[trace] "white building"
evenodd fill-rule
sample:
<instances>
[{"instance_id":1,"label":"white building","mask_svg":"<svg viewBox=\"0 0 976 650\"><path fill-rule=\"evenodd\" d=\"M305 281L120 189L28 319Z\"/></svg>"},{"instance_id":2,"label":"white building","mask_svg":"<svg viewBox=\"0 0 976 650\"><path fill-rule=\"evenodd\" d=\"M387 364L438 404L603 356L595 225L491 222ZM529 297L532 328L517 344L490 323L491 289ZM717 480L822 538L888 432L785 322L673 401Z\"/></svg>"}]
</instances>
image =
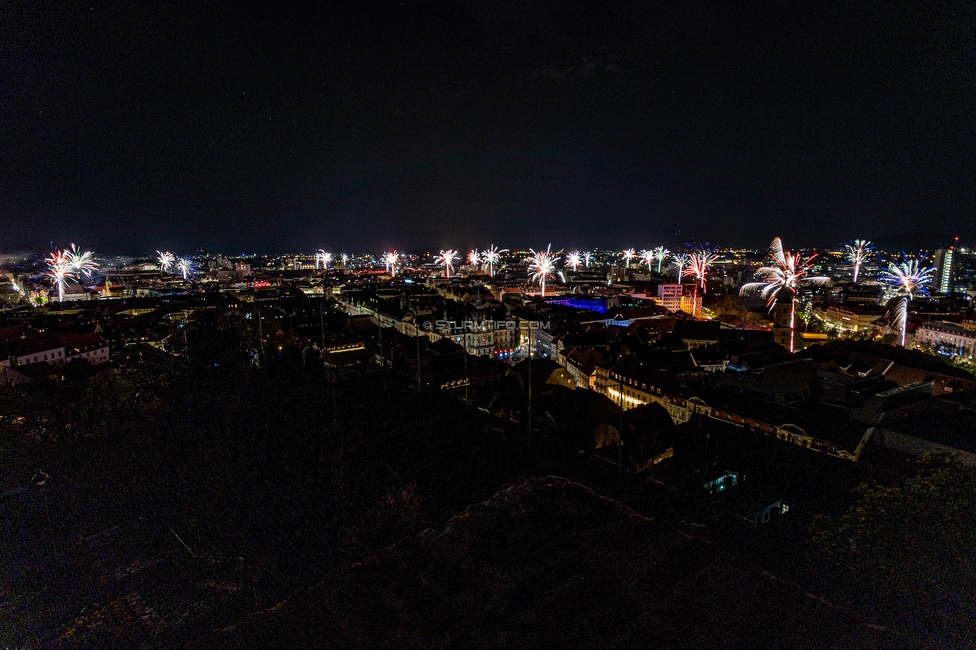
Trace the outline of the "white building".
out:
<instances>
[{"instance_id":1,"label":"white building","mask_svg":"<svg viewBox=\"0 0 976 650\"><path fill-rule=\"evenodd\" d=\"M915 347L925 347L950 356L957 356L973 358L976 354L976 331L971 330L954 323L940 321L920 324L915 332L914 343Z\"/></svg>"}]
</instances>

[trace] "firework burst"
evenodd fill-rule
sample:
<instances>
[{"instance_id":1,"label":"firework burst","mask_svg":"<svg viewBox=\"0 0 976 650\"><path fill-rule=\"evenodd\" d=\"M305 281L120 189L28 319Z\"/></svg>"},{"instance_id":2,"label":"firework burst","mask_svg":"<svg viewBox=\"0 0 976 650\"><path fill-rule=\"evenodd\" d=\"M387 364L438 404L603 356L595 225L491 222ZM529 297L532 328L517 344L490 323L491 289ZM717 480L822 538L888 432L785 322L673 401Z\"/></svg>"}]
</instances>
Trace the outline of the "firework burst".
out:
<instances>
[{"instance_id":1,"label":"firework burst","mask_svg":"<svg viewBox=\"0 0 976 650\"><path fill-rule=\"evenodd\" d=\"M532 255L528 258L530 279L540 284L542 297L545 298L545 287L547 278L554 277L555 265L559 258L557 254L551 251L551 243L545 251L537 252L531 249Z\"/></svg>"},{"instance_id":2,"label":"firework burst","mask_svg":"<svg viewBox=\"0 0 976 650\"><path fill-rule=\"evenodd\" d=\"M683 253L677 253L672 256L672 265L676 270L678 281L680 283L683 276L684 268L687 266L690 260L690 255L687 253L681 252Z\"/></svg>"},{"instance_id":3,"label":"firework burst","mask_svg":"<svg viewBox=\"0 0 976 650\"><path fill-rule=\"evenodd\" d=\"M565 262L564 266L568 267L575 271L583 264L582 254L578 251L573 251L569 253L568 252Z\"/></svg>"},{"instance_id":4,"label":"firework burst","mask_svg":"<svg viewBox=\"0 0 976 650\"><path fill-rule=\"evenodd\" d=\"M669 250L662 246L659 246L652 251L657 262L657 273L660 274L663 262L667 259L670 254Z\"/></svg>"},{"instance_id":5,"label":"firework burst","mask_svg":"<svg viewBox=\"0 0 976 650\"><path fill-rule=\"evenodd\" d=\"M315 256L315 266L318 270L320 263L322 269L327 269L329 264L333 261L333 254L322 249L319 249Z\"/></svg>"},{"instance_id":6,"label":"firework burst","mask_svg":"<svg viewBox=\"0 0 976 650\"><path fill-rule=\"evenodd\" d=\"M583 259L585 267L588 268L592 265L591 264L593 256L591 252L585 252L583 255Z\"/></svg>"},{"instance_id":7,"label":"firework burst","mask_svg":"<svg viewBox=\"0 0 976 650\"><path fill-rule=\"evenodd\" d=\"M68 280L73 280L72 265L69 252L58 249L51 253L50 257L44 259L48 267L43 276L49 279L58 291L58 298L59 302L63 302Z\"/></svg>"},{"instance_id":8,"label":"firework burst","mask_svg":"<svg viewBox=\"0 0 976 650\"><path fill-rule=\"evenodd\" d=\"M798 254L783 250L781 239L777 237L771 242L770 255L773 265L762 267L755 272L754 277L759 278L758 282L748 283L741 288L740 295L757 294L767 300L767 307L772 311L782 291L787 291L790 295L791 310L790 315L790 352L794 352L795 296L801 284L824 285L831 280L826 276L809 276L816 254L806 258Z\"/></svg>"},{"instance_id":9,"label":"firework burst","mask_svg":"<svg viewBox=\"0 0 976 650\"><path fill-rule=\"evenodd\" d=\"M471 266L478 266L481 260L481 256L478 250L474 249L469 252L467 256L467 264Z\"/></svg>"},{"instance_id":10,"label":"firework burst","mask_svg":"<svg viewBox=\"0 0 976 650\"><path fill-rule=\"evenodd\" d=\"M649 249L645 249L638 252L639 260L638 265L643 264L647 266L649 271L651 269L655 261L654 251Z\"/></svg>"},{"instance_id":11,"label":"firework burst","mask_svg":"<svg viewBox=\"0 0 976 650\"><path fill-rule=\"evenodd\" d=\"M719 259L718 255L704 248L688 253L687 268L682 272L686 276L696 278L696 286L700 287L704 293L706 287L707 275L712 264Z\"/></svg>"},{"instance_id":12,"label":"firework burst","mask_svg":"<svg viewBox=\"0 0 976 650\"><path fill-rule=\"evenodd\" d=\"M453 264L458 258L458 251L451 249L446 250L441 250L438 256L435 257L435 263L439 266L445 267L445 277L450 278L450 273L453 268Z\"/></svg>"},{"instance_id":13,"label":"firework burst","mask_svg":"<svg viewBox=\"0 0 976 650\"><path fill-rule=\"evenodd\" d=\"M73 244L71 244L71 250L64 252L72 272L77 275L83 274L87 277L91 276L92 272L98 268L98 264L93 261L94 253L91 251L83 251L79 249Z\"/></svg>"},{"instance_id":14,"label":"firework burst","mask_svg":"<svg viewBox=\"0 0 976 650\"><path fill-rule=\"evenodd\" d=\"M172 253L159 251L157 250L158 257L157 258L157 262L161 273L169 273L172 269L176 261L176 256Z\"/></svg>"},{"instance_id":15,"label":"firework burst","mask_svg":"<svg viewBox=\"0 0 976 650\"><path fill-rule=\"evenodd\" d=\"M498 249L493 245L482 253L482 262L489 267L490 276L493 277L494 273L493 268L499 262L501 253L509 251L506 249Z\"/></svg>"},{"instance_id":16,"label":"firework burst","mask_svg":"<svg viewBox=\"0 0 976 650\"><path fill-rule=\"evenodd\" d=\"M384 254L383 259L387 273L391 273L394 278L396 274L396 267L398 263L400 255L396 250Z\"/></svg>"},{"instance_id":17,"label":"firework burst","mask_svg":"<svg viewBox=\"0 0 976 650\"><path fill-rule=\"evenodd\" d=\"M870 255L873 250L873 243L867 240L856 239L845 245L847 259L854 265L854 271L853 282L857 284L860 268Z\"/></svg>"},{"instance_id":18,"label":"firework burst","mask_svg":"<svg viewBox=\"0 0 976 650\"><path fill-rule=\"evenodd\" d=\"M936 268L923 266L924 256L913 259L909 259L907 255L903 253L904 261L900 263L889 262L887 272L880 278L886 287L886 297L898 296L902 298L896 308L895 325L901 329L901 345L905 347L908 319L908 307L913 297L917 295L923 296L928 295L928 288Z\"/></svg>"},{"instance_id":19,"label":"firework burst","mask_svg":"<svg viewBox=\"0 0 976 650\"><path fill-rule=\"evenodd\" d=\"M187 280L196 273L196 266L192 260L188 257L177 257L177 260L175 264L175 269L177 273L182 275L185 282Z\"/></svg>"},{"instance_id":20,"label":"firework burst","mask_svg":"<svg viewBox=\"0 0 976 650\"><path fill-rule=\"evenodd\" d=\"M761 281L745 284L740 291L740 295L757 294L767 300L767 306L770 310L775 306L780 291L785 289L791 294L795 295L801 284L806 283L821 285L829 282L829 278L822 276L809 276L808 273L812 267L816 254L806 258L788 251L783 250L781 239L776 236L770 247L770 256L774 265L762 267L755 272L754 276Z\"/></svg>"},{"instance_id":21,"label":"firework burst","mask_svg":"<svg viewBox=\"0 0 976 650\"><path fill-rule=\"evenodd\" d=\"M636 255L635 249L631 248L623 251L622 255L625 263L625 267L629 267L630 263Z\"/></svg>"},{"instance_id":22,"label":"firework burst","mask_svg":"<svg viewBox=\"0 0 976 650\"><path fill-rule=\"evenodd\" d=\"M348 265L350 259L348 254L343 253L340 258L342 264L344 268Z\"/></svg>"},{"instance_id":23,"label":"firework burst","mask_svg":"<svg viewBox=\"0 0 976 650\"><path fill-rule=\"evenodd\" d=\"M886 287L889 296L893 295L904 296L911 298L917 295L928 295L928 288L932 279L932 275L936 270L932 267L923 267L924 257L910 259L904 254L904 261L897 264L891 261L888 265L888 271L880 278Z\"/></svg>"}]
</instances>

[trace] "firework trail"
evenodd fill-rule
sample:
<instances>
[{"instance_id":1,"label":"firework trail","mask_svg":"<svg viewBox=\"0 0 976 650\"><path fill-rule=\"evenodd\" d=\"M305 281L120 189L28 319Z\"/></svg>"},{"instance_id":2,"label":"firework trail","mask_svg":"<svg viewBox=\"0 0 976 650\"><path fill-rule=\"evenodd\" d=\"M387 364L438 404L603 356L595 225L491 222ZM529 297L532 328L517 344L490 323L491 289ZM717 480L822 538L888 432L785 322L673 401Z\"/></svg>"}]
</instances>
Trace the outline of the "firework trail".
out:
<instances>
[{"instance_id":1,"label":"firework trail","mask_svg":"<svg viewBox=\"0 0 976 650\"><path fill-rule=\"evenodd\" d=\"M343 267L347 267L349 260L349 255L343 253L340 258L342 263Z\"/></svg>"},{"instance_id":2,"label":"firework trail","mask_svg":"<svg viewBox=\"0 0 976 650\"><path fill-rule=\"evenodd\" d=\"M860 268L873 251L873 243L867 240L856 239L845 245L847 259L854 265L854 271L853 282L857 284Z\"/></svg>"},{"instance_id":3,"label":"firework trail","mask_svg":"<svg viewBox=\"0 0 976 650\"><path fill-rule=\"evenodd\" d=\"M638 267L641 263L647 266L649 271L651 270L653 263L654 265L655 258L653 250L645 249L638 252L639 260Z\"/></svg>"},{"instance_id":4,"label":"firework trail","mask_svg":"<svg viewBox=\"0 0 976 650\"><path fill-rule=\"evenodd\" d=\"M322 269L327 269L329 264L333 261L333 254L322 249L319 249L315 256L315 268L318 269L321 262Z\"/></svg>"},{"instance_id":5,"label":"firework trail","mask_svg":"<svg viewBox=\"0 0 976 650\"><path fill-rule=\"evenodd\" d=\"M545 296L545 289L546 279L552 277L555 269L555 265L559 258L555 253L551 252L551 243L545 251L539 252L529 249L532 254L528 259L530 279L539 283L541 287L541 292L543 299Z\"/></svg>"},{"instance_id":6,"label":"firework trail","mask_svg":"<svg viewBox=\"0 0 976 650\"><path fill-rule=\"evenodd\" d=\"M590 267L592 259L592 253L588 252L587 252L583 254L583 259L585 267L588 268Z\"/></svg>"},{"instance_id":7,"label":"firework trail","mask_svg":"<svg viewBox=\"0 0 976 650\"><path fill-rule=\"evenodd\" d=\"M494 265L498 263L500 258L500 254L509 250L507 249L503 249L499 250L493 245L482 253L482 257L483 263L489 267L490 276L493 277L494 273L493 269Z\"/></svg>"},{"instance_id":8,"label":"firework trail","mask_svg":"<svg viewBox=\"0 0 976 650\"><path fill-rule=\"evenodd\" d=\"M809 276L816 254L806 258L783 249L781 239L777 236L772 242L770 248L771 266L760 267L753 275L761 281L745 284L740 291L740 295L757 294L767 300L767 306L771 311L783 291L788 291L791 305L790 320L790 352L794 352L795 306L795 297L800 285L806 283L818 285L828 284L830 278L822 276Z\"/></svg>"},{"instance_id":9,"label":"firework trail","mask_svg":"<svg viewBox=\"0 0 976 650\"><path fill-rule=\"evenodd\" d=\"M188 257L181 257L177 256L177 260L175 264L175 269L178 274L182 274L184 281L188 280L193 275L196 273L196 268L194 262Z\"/></svg>"},{"instance_id":10,"label":"firework trail","mask_svg":"<svg viewBox=\"0 0 976 650\"><path fill-rule=\"evenodd\" d=\"M453 268L454 261L458 259L458 251L451 249L445 250L441 250L438 256L435 257L435 263L439 266L445 267L445 277L450 278L450 273Z\"/></svg>"},{"instance_id":11,"label":"firework trail","mask_svg":"<svg viewBox=\"0 0 976 650\"><path fill-rule=\"evenodd\" d=\"M383 258L386 270L394 278L396 274L396 266L399 260L399 252L395 251L389 252L384 254Z\"/></svg>"},{"instance_id":12,"label":"firework trail","mask_svg":"<svg viewBox=\"0 0 976 650\"><path fill-rule=\"evenodd\" d=\"M68 252L57 249L51 253L50 257L44 259L48 267L47 271L43 273L43 276L49 279L58 290L58 298L59 302L64 302L64 295L67 285L67 281L73 279L71 260Z\"/></svg>"},{"instance_id":13,"label":"firework trail","mask_svg":"<svg viewBox=\"0 0 976 650\"><path fill-rule=\"evenodd\" d=\"M909 259L907 254L903 254L904 261L898 264L889 261L887 272L880 278L886 287L886 297L898 296L902 298L899 302L896 313L895 323L901 330L901 344L903 348L906 344L906 338L908 318L908 306L915 295L928 295L928 287L931 282L935 268L922 266L924 256L914 259Z\"/></svg>"},{"instance_id":14,"label":"firework trail","mask_svg":"<svg viewBox=\"0 0 976 650\"><path fill-rule=\"evenodd\" d=\"M663 262L665 261L670 254L669 250L662 246L659 246L653 250L653 254L657 261L657 273L660 274Z\"/></svg>"},{"instance_id":15,"label":"firework trail","mask_svg":"<svg viewBox=\"0 0 976 650\"><path fill-rule=\"evenodd\" d=\"M564 266L569 267L574 271L575 271L583 264L582 255L579 251L574 251L567 254Z\"/></svg>"},{"instance_id":16,"label":"firework trail","mask_svg":"<svg viewBox=\"0 0 976 650\"><path fill-rule=\"evenodd\" d=\"M690 255L687 253L681 252L683 253L677 253L672 256L673 263L672 264L676 270L678 281L680 284L684 269L688 264L690 260Z\"/></svg>"},{"instance_id":17,"label":"firework trail","mask_svg":"<svg viewBox=\"0 0 976 650\"><path fill-rule=\"evenodd\" d=\"M66 259L72 272L76 275L84 274L86 277L90 277L92 272L98 268L98 264L93 261L94 252L90 251L82 251L73 244L71 244L71 250L65 252Z\"/></svg>"},{"instance_id":18,"label":"firework trail","mask_svg":"<svg viewBox=\"0 0 976 650\"><path fill-rule=\"evenodd\" d=\"M697 282L696 286L700 286L704 294L706 286L706 282L709 269L712 264L719 259L719 256L706 249L702 248L688 254L687 267L683 272L685 276L694 277Z\"/></svg>"},{"instance_id":19,"label":"firework trail","mask_svg":"<svg viewBox=\"0 0 976 650\"><path fill-rule=\"evenodd\" d=\"M164 252L157 250L158 257L157 262L162 273L169 273L175 264L176 260L176 256L172 253L168 252Z\"/></svg>"}]
</instances>

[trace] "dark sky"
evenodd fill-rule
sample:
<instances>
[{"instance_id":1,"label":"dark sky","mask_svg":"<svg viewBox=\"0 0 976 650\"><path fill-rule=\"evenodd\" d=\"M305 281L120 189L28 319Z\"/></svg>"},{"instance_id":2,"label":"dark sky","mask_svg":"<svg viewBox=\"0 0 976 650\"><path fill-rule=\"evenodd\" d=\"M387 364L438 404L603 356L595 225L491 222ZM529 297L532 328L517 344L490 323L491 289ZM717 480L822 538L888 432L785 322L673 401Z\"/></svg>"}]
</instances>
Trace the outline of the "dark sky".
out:
<instances>
[{"instance_id":1,"label":"dark sky","mask_svg":"<svg viewBox=\"0 0 976 650\"><path fill-rule=\"evenodd\" d=\"M704 239L718 245L765 245L777 234L791 247L907 233L972 232L976 202L976 6L969 1L647 2L605 0L571 3L529 0L384 3L345 2L285 3L230 2L88 3L6 0L0 8L0 251L40 250L73 242L104 252L146 253L154 249L243 251L424 249L454 246L642 247Z\"/></svg>"}]
</instances>

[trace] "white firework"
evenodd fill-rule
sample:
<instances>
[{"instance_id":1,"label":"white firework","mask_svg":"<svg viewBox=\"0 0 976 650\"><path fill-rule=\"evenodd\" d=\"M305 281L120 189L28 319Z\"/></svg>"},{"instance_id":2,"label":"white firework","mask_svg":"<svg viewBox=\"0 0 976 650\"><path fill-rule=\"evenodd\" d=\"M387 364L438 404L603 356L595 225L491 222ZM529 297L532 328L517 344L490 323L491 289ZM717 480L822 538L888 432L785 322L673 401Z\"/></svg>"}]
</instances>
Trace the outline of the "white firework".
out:
<instances>
[{"instance_id":1,"label":"white firework","mask_svg":"<svg viewBox=\"0 0 976 650\"><path fill-rule=\"evenodd\" d=\"M697 285L704 291L706 287L706 282L709 269L713 263L719 259L719 256L706 249L703 248L688 254L687 267L684 271L684 275L693 277L697 280Z\"/></svg>"},{"instance_id":2,"label":"white firework","mask_svg":"<svg viewBox=\"0 0 976 650\"><path fill-rule=\"evenodd\" d=\"M160 251L156 250L158 255L157 260L161 273L169 273L172 269L176 261L176 257L173 253Z\"/></svg>"},{"instance_id":3,"label":"white firework","mask_svg":"<svg viewBox=\"0 0 976 650\"><path fill-rule=\"evenodd\" d=\"M70 259L67 252L59 249L52 252L51 256L45 259L48 269L43 275L49 279L57 288L59 302L63 302L68 280L73 280L72 269Z\"/></svg>"},{"instance_id":4,"label":"white firework","mask_svg":"<svg viewBox=\"0 0 976 650\"><path fill-rule=\"evenodd\" d=\"M530 278L540 284L542 297L545 298L545 287L547 278L554 278L555 265L559 258L557 254L552 252L550 243L546 251L537 252L530 248L532 255L528 258Z\"/></svg>"},{"instance_id":5,"label":"white firework","mask_svg":"<svg viewBox=\"0 0 976 650\"><path fill-rule=\"evenodd\" d=\"M935 268L922 266L925 257L910 259L903 253L904 261L900 263L889 262L887 272L881 277L881 281L886 285L886 293L887 297L898 296L902 297L897 307L895 322L901 331L901 344L904 348L906 342L908 315L908 307L913 297L917 295L923 296L928 294L928 287L931 283Z\"/></svg>"},{"instance_id":6,"label":"white firework","mask_svg":"<svg viewBox=\"0 0 976 650\"><path fill-rule=\"evenodd\" d=\"M177 273L182 275L183 279L187 280L196 273L196 266L192 260L188 257L181 257L177 256L177 260L175 264L175 269Z\"/></svg>"},{"instance_id":7,"label":"white firework","mask_svg":"<svg viewBox=\"0 0 976 650\"><path fill-rule=\"evenodd\" d=\"M653 250L644 249L639 252L639 256L640 260L638 265L643 264L647 265L649 271L656 260L655 255Z\"/></svg>"},{"instance_id":8,"label":"white firework","mask_svg":"<svg viewBox=\"0 0 976 650\"><path fill-rule=\"evenodd\" d=\"M856 239L845 245L847 258L854 266L854 271L853 282L857 284L860 268L870 255L873 250L873 243L867 240Z\"/></svg>"},{"instance_id":9,"label":"white firework","mask_svg":"<svg viewBox=\"0 0 976 650\"><path fill-rule=\"evenodd\" d=\"M92 272L99 266L93 260L94 253L91 251L82 251L73 244L71 244L71 250L65 252L67 260L72 272L76 274L83 274L87 277L90 277Z\"/></svg>"},{"instance_id":10,"label":"white firework","mask_svg":"<svg viewBox=\"0 0 976 650\"><path fill-rule=\"evenodd\" d=\"M829 283L830 278L823 276L811 276L807 275L812 268L816 254L806 258L783 249L780 237L775 237L770 246L770 256L774 265L762 267L753 275L761 281L745 284L740 291L740 295L757 294L767 300L767 306L771 311L783 291L789 294L791 310L790 315L790 352L794 352L794 339L796 294L801 284L823 285Z\"/></svg>"},{"instance_id":11,"label":"white firework","mask_svg":"<svg viewBox=\"0 0 976 650\"><path fill-rule=\"evenodd\" d=\"M625 267L629 267L630 264L636 255L635 249L631 248L623 251L622 255L624 259Z\"/></svg>"},{"instance_id":12,"label":"white firework","mask_svg":"<svg viewBox=\"0 0 976 650\"><path fill-rule=\"evenodd\" d=\"M661 274L662 263L667 259L670 254L669 250L662 246L659 246L653 250L654 256L657 261L657 273Z\"/></svg>"},{"instance_id":13,"label":"white firework","mask_svg":"<svg viewBox=\"0 0 976 650\"><path fill-rule=\"evenodd\" d=\"M390 274L395 277L396 273L396 269L400 255L396 250L384 254L383 258L386 270Z\"/></svg>"},{"instance_id":14,"label":"white firework","mask_svg":"<svg viewBox=\"0 0 976 650\"><path fill-rule=\"evenodd\" d=\"M683 275L684 268L688 265L690 259L690 254L682 252L681 253L677 253L672 256L672 266L675 268L679 284Z\"/></svg>"},{"instance_id":15,"label":"white firework","mask_svg":"<svg viewBox=\"0 0 976 650\"><path fill-rule=\"evenodd\" d=\"M442 266L445 270L445 276L450 279L450 273L453 269L453 264L458 258L458 251L451 249L441 250L438 256L435 257L435 262L438 266Z\"/></svg>"},{"instance_id":16,"label":"white firework","mask_svg":"<svg viewBox=\"0 0 976 650\"><path fill-rule=\"evenodd\" d=\"M315 256L315 261L316 269L318 269L320 264L322 269L327 269L329 264L332 262L333 257L332 253L326 251L322 249L319 249Z\"/></svg>"},{"instance_id":17,"label":"white firework","mask_svg":"<svg viewBox=\"0 0 976 650\"><path fill-rule=\"evenodd\" d=\"M573 251L567 254L564 266L568 267L575 271L583 264L582 254L578 251Z\"/></svg>"},{"instance_id":18,"label":"white firework","mask_svg":"<svg viewBox=\"0 0 976 650\"><path fill-rule=\"evenodd\" d=\"M499 263L501 253L509 251L506 249L498 249L493 245L482 253L482 260L484 264L488 266L490 275L492 278L494 274L494 266Z\"/></svg>"}]
</instances>

